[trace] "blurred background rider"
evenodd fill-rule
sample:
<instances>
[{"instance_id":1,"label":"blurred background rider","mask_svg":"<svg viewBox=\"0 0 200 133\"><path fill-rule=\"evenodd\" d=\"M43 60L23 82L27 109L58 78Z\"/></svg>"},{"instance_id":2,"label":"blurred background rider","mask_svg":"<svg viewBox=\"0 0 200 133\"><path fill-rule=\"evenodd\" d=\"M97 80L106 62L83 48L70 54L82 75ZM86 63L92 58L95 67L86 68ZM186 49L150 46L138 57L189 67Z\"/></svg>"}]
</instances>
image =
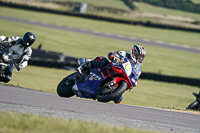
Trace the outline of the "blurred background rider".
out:
<instances>
[{"instance_id":1,"label":"blurred background rider","mask_svg":"<svg viewBox=\"0 0 200 133\"><path fill-rule=\"evenodd\" d=\"M0 43L5 42L11 43L11 46L7 49L9 57L14 61L17 71L19 71L23 68L24 68L28 65L28 61L30 58L32 54L32 52L31 45L35 42L36 38L35 34L34 34L31 32L26 32L23 36L22 38L21 38L17 36L8 37L4 36L5 35L0 36ZM10 63L9 68L8 72L5 74L6 80L6 82L9 82L11 79L11 77L13 69L13 64L11 64Z\"/></svg>"}]
</instances>

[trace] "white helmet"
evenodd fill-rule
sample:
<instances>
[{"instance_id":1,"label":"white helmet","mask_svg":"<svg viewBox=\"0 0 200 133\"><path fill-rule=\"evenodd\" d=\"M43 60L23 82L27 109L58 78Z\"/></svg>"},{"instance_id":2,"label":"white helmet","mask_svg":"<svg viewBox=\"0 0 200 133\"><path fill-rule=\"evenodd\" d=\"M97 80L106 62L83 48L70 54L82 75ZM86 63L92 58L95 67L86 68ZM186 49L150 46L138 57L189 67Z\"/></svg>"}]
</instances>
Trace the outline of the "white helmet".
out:
<instances>
[{"instance_id":1,"label":"white helmet","mask_svg":"<svg viewBox=\"0 0 200 133\"><path fill-rule=\"evenodd\" d=\"M134 61L135 59L141 63L142 63L146 54L146 51L143 46L139 45L133 45L135 46L131 49L130 54L131 57Z\"/></svg>"}]
</instances>

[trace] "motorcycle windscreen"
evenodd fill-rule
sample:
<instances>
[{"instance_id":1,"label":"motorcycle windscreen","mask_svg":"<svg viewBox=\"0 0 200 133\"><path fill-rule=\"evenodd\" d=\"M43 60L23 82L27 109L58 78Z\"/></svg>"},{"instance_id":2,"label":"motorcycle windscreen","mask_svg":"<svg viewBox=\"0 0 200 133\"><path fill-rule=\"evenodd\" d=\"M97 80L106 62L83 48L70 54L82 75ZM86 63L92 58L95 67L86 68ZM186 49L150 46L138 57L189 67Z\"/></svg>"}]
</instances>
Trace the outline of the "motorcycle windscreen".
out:
<instances>
[{"instance_id":1,"label":"motorcycle windscreen","mask_svg":"<svg viewBox=\"0 0 200 133\"><path fill-rule=\"evenodd\" d=\"M96 92L98 87L102 80L104 80L103 76L96 73L100 71L92 69L90 72L90 73L89 77L88 75L86 81L83 83L78 83L78 88L80 92L81 90L81 94L82 93L84 97L88 98L92 98L96 97Z\"/></svg>"}]
</instances>

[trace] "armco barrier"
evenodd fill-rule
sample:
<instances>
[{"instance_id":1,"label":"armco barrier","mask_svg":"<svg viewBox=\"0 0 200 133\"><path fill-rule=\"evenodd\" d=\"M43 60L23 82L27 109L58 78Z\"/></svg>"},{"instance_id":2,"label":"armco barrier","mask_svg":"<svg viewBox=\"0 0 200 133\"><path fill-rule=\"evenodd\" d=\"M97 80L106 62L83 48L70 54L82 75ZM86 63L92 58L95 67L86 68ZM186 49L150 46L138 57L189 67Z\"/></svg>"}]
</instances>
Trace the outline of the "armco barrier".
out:
<instances>
[{"instance_id":1,"label":"armco barrier","mask_svg":"<svg viewBox=\"0 0 200 133\"><path fill-rule=\"evenodd\" d=\"M28 63L31 65L46 67L55 68L65 69L74 70L78 67L78 58L76 57L69 56L62 54L64 53L57 52L46 50L40 50L33 48L32 49L33 51L32 56Z\"/></svg>"},{"instance_id":2,"label":"armco barrier","mask_svg":"<svg viewBox=\"0 0 200 133\"><path fill-rule=\"evenodd\" d=\"M180 77L176 76L164 75L152 73L147 72L143 72L140 77L141 79L145 79L159 81L171 83L185 84L186 85L196 86L200 87L200 79L192 78Z\"/></svg>"},{"instance_id":3,"label":"armco barrier","mask_svg":"<svg viewBox=\"0 0 200 133\"><path fill-rule=\"evenodd\" d=\"M45 50L42 50L32 49L33 51L32 58L38 58L43 60L47 60L47 59L56 61L60 61L61 59L60 60L62 53L58 53Z\"/></svg>"},{"instance_id":4,"label":"armco barrier","mask_svg":"<svg viewBox=\"0 0 200 133\"><path fill-rule=\"evenodd\" d=\"M53 61L39 60L30 59L28 63L29 65L38 66L52 68L66 69L71 70L76 70L77 66L78 68L78 63L76 64L69 62L59 62Z\"/></svg>"},{"instance_id":5,"label":"armco barrier","mask_svg":"<svg viewBox=\"0 0 200 133\"><path fill-rule=\"evenodd\" d=\"M56 52L45 50L40 50L32 48L33 51L31 59L36 60L51 61L55 62L59 62L70 63L68 62L73 63L77 63L78 58L70 56L67 56L62 53Z\"/></svg>"}]
</instances>

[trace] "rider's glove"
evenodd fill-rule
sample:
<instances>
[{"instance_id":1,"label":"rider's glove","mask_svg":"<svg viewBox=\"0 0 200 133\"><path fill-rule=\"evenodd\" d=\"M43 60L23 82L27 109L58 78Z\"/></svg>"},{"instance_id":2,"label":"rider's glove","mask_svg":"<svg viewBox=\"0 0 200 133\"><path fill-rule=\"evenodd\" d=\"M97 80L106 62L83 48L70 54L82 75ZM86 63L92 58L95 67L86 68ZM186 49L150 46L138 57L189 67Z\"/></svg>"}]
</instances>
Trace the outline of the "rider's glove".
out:
<instances>
[{"instance_id":1,"label":"rider's glove","mask_svg":"<svg viewBox=\"0 0 200 133\"><path fill-rule=\"evenodd\" d=\"M87 64L84 65L80 66L77 68L77 69L80 74L81 74L86 71L90 69L89 68Z\"/></svg>"},{"instance_id":2,"label":"rider's glove","mask_svg":"<svg viewBox=\"0 0 200 133\"><path fill-rule=\"evenodd\" d=\"M113 62L119 64L120 63L120 59L118 55L113 53L114 52L110 52L108 55L108 58Z\"/></svg>"},{"instance_id":3,"label":"rider's glove","mask_svg":"<svg viewBox=\"0 0 200 133\"><path fill-rule=\"evenodd\" d=\"M84 71L89 70L88 66L87 65L83 65L81 68L82 73Z\"/></svg>"},{"instance_id":4,"label":"rider's glove","mask_svg":"<svg viewBox=\"0 0 200 133\"><path fill-rule=\"evenodd\" d=\"M115 57L113 52L111 52L108 54L108 58L112 61L116 58Z\"/></svg>"},{"instance_id":5,"label":"rider's glove","mask_svg":"<svg viewBox=\"0 0 200 133\"><path fill-rule=\"evenodd\" d=\"M94 59L96 62L100 62L103 58L104 57L99 56Z\"/></svg>"},{"instance_id":6,"label":"rider's glove","mask_svg":"<svg viewBox=\"0 0 200 133\"><path fill-rule=\"evenodd\" d=\"M17 71L20 71L21 69L18 64L17 66L16 64L15 69L16 67Z\"/></svg>"}]
</instances>

